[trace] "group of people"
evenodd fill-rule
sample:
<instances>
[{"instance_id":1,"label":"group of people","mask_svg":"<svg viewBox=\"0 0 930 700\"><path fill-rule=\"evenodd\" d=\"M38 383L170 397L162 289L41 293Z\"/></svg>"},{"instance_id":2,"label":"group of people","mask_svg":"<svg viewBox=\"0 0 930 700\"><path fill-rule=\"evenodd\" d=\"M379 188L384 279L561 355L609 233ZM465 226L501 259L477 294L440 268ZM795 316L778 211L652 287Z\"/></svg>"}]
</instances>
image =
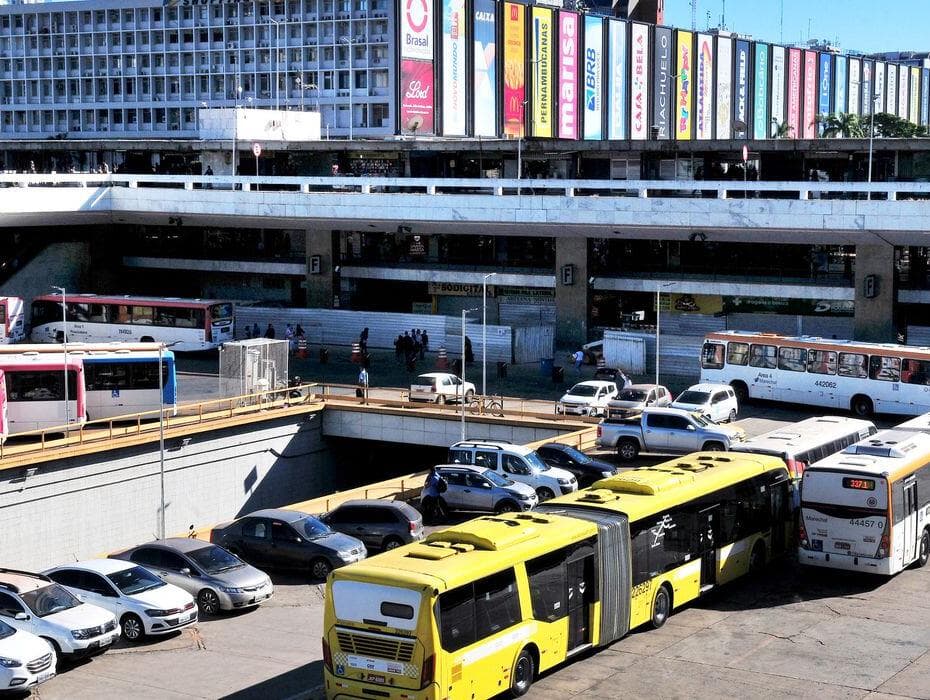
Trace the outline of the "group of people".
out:
<instances>
[{"instance_id":1,"label":"group of people","mask_svg":"<svg viewBox=\"0 0 930 700\"><path fill-rule=\"evenodd\" d=\"M290 352L295 352L298 341L306 338L305 331L299 323L295 326L289 323L285 327L284 339L288 342ZM271 322L268 323L264 333L261 332L259 324L256 322L250 327L247 323L245 326L245 335L246 339L259 338L276 339L276 330Z\"/></svg>"},{"instance_id":2,"label":"group of people","mask_svg":"<svg viewBox=\"0 0 930 700\"><path fill-rule=\"evenodd\" d=\"M399 361L403 358L407 371L415 371L416 363L418 359L423 359L429 348L429 339L427 331L415 328L410 331L406 331L395 339L394 345L395 349L395 357Z\"/></svg>"}]
</instances>

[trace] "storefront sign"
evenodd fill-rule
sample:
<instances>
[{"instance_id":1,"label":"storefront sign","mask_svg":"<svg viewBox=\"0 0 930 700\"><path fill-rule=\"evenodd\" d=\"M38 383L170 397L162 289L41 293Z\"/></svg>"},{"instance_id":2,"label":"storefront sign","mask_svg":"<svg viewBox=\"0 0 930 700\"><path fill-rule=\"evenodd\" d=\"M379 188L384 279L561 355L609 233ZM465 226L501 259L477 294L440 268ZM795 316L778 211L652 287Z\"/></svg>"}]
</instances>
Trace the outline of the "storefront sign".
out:
<instances>
[{"instance_id":1,"label":"storefront sign","mask_svg":"<svg viewBox=\"0 0 930 700\"><path fill-rule=\"evenodd\" d=\"M677 30L676 35L677 42L676 51L677 92L676 103L676 140L690 140L692 129L693 97L693 67L692 44L692 32Z\"/></svg>"},{"instance_id":2,"label":"storefront sign","mask_svg":"<svg viewBox=\"0 0 930 700\"><path fill-rule=\"evenodd\" d=\"M705 34L697 34L697 41L696 87L695 130L697 139L706 140L713 138L714 115L713 104L713 90L714 86L713 67L714 57L712 36Z\"/></svg>"},{"instance_id":3,"label":"storefront sign","mask_svg":"<svg viewBox=\"0 0 930 700\"><path fill-rule=\"evenodd\" d=\"M717 37L716 102L716 123L715 134L717 139L730 139L732 135L732 74L733 52L733 40L725 37Z\"/></svg>"},{"instance_id":4,"label":"storefront sign","mask_svg":"<svg viewBox=\"0 0 930 700\"><path fill-rule=\"evenodd\" d=\"M650 82L650 60L649 29L648 25L637 23L631 23L630 54L631 87L630 92L630 138L634 140L645 140L649 134L649 111L648 106Z\"/></svg>"},{"instance_id":5,"label":"storefront sign","mask_svg":"<svg viewBox=\"0 0 930 700\"><path fill-rule=\"evenodd\" d=\"M474 0L474 104L479 107L474 108L474 131L477 136L496 136L498 132L497 74L496 19L497 4L492 0Z\"/></svg>"},{"instance_id":6,"label":"storefront sign","mask_svg":"<svg viewBox=\"0 0 930 700\"><path fill-rule=\"evenodd\" d=\"M598 17L585 16L584 21L584 84L583 89L584 111L584 122L583 131L585 139L598 140L603 137L603 87L602 76L604 68L603 63L603 20Z\"/></svg>"},{"instance_id":7,"label":"storefront sign","mask_svg":"<svg viewBox=\"0 0 930 700\"><path fill-rule=\"evenodd\" d=\"M770 136L770 124L767 107L768 103L769 45L762 43L756 43L754 57L754 81L753 118L752 129L753 137L757 139L764 139Z\"/></svg>"},{"instance_id":8,"label":"storefront sign","mask_svg":"<svg viewBox=\"0 0 930 700\"><path fill-rule=\"evenodd\" d=\"M671 79L672 61L672 33L670 29L662 27L656 27L654 34L654 54L653 109L652 124L657 130L657 139L666 140L670 138L670 124L673 87Z\"/></svg>"},{"instance_id":9,"label":"storefront sign","mask_svg":"<svg viewBox=\"0 0 930 700\"><path fill-rule=\"evenodd\" d=\"M578 80L579 26L579 15L569 12L559 12L559 33L558 104L558 138L577 139L579 135Z\"/></svg>"},{"instance_id":10,"label":"storefront sign","mask_svg":"<svg viewBox=\"0 0 930 700\"><path fill-rule=\"evenodd\" d=\"M400 109L401 129L403 133L432 134L434 130L433 62L405 59L401 60L401 98Z\"/></svg>"},{"instance_id":11,"label":"storefront sign","mask_svg":"<svg viewBox=\"0 0 930 700\"><path fill-rule=\"evenodd\" d=\"M428 282L428 292L430 295L447 296L473 296L478 297L482 296L483 290L483 285L479 284L467 284L440 282ZM487 285L487 292L488 296L494 296L494 285Z\"/></svg>"},{"instance_id":12,"label":"storefront sign","mask_svg":"<svg viewBox=\"0 0 930 700\"><path fill-rule=\"evenodd\" d=\"M467 73L466 66L467 24L465 20L465 0L442 0L443 14L442 19L442 113L443 135L466 135L466 77Z\"/></svg>"},{"instance_id":13,"label":"storefront sign","mask_svg":"<svg viewBox=\"0 0 930 700\"><path fill-rule=\"evenodd\" d=\"M504 3L504 86L503 90L504 102L504 133L511 136L522 137L525 133L524 111L526 96L525 73L525 6L514 3Z\"/></svg>"},{"instance_id":14,"label":"storefront sign","mask_svg":"<svg viewBox=\"0 0 930 700\"><path fill-rule=\"evenodd\" d=\"M532 117L531 132L533 136L546 138L554 136L553 123L553 66L554 50L553 11L547 8L532 7L532 74L533 78L532 89Z\"/></svg>"}]
</instances>

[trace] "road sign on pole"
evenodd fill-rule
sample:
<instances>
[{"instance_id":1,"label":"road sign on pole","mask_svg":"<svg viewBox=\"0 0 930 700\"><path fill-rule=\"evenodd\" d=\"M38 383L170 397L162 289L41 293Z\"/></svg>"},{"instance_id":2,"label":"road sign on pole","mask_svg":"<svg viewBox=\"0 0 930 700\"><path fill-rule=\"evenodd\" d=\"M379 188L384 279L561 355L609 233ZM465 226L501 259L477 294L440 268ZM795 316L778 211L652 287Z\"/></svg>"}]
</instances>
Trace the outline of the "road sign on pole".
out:
<instances>
[{"instance_id":1,"label":"road sign on pole","mask_svg":"<svg viewBox=\"0 0 930 700\"><path fill-rule=\"evenodd\" d=\"M255 142L252 145L252 152L256 158L260 157L262 153L262 148L261 143Z\"/></svg>"}]
</instances>

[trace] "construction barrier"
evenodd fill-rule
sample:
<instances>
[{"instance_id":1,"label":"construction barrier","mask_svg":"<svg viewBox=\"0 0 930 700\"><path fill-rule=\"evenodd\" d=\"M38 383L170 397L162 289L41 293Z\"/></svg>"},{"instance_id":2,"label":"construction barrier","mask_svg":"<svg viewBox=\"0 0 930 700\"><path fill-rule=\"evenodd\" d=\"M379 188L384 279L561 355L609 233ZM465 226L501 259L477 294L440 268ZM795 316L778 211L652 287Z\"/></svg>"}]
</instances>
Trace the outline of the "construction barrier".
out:
<instances>
[{"instance_id":1,"label":"construction barrier","mask_svg":"<svg viewBox=\"0 0 930 700\"><path fill-rule=\"evenodd\" d=\"M352 343L352 347L350 361L353 363L360 363L362 360L362 356L361 347L359 342L354 342L356 343Z\"/></svg>"},{"instance_id":2,"label":"construction barrier","mask_svg":"<svg viewBox=\"0 0 930 700\"><path fill-rule=\"evenodd\" d=\"M448 362L447 351L444 347L440 347L437 352L436 369L443 370L448 370Z\"/></svg>"},{"instance_id":3,"label":"construction barrier","mask_svg":"<svg viewBox=\"0 0 930 700\"><path fill-rule=\"evenodd\" d=\"M301 359L306 359L308 355L308 344L306 338L299 338L297 341L297 348L296 355Z\"/></svg>"}]
</instances>

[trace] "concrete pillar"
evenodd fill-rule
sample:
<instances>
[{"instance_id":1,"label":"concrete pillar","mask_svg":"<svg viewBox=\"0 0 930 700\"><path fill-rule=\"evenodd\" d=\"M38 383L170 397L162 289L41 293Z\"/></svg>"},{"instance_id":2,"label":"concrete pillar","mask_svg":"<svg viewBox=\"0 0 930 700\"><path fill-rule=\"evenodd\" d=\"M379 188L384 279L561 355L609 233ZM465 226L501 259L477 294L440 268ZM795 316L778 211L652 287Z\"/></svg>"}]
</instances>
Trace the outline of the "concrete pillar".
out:
<instances>
[{"instance_id":1,"label":"concrete pillar","mask_svg":"<svg viewBox=\"0 0 930 700\"><path fill-rule=\"evenodd\" d=\"M587 239L580 237L560 237L556 239L555 290L556 316L556 346L576 348L587 341L588 290Z\"/></svg>"},{"instance_id":2,"label":"concrete pillar","mask_svg":"<svg viewBox=\"0 0 930 700\"><path fill-rule=\"evenodd\" d=\"M894 309L894 247L883 242L871 245L857 245L855 263L855 340L874 342L895 342Z\"/></svg>"},{"instance_id":3,"label":"concrete pillar","mask_svg":"<svg viewBox=\"0 0 930 700\"><path fill-rule=\"evenodd\" d=\"M334 287L334 268L336 257L334 247L334 234L329 230L306 230L306 251L307 271L306 278L307 306L311 308L334 308L334 295L339 292Z\"/></svg>"}]
</instances>

